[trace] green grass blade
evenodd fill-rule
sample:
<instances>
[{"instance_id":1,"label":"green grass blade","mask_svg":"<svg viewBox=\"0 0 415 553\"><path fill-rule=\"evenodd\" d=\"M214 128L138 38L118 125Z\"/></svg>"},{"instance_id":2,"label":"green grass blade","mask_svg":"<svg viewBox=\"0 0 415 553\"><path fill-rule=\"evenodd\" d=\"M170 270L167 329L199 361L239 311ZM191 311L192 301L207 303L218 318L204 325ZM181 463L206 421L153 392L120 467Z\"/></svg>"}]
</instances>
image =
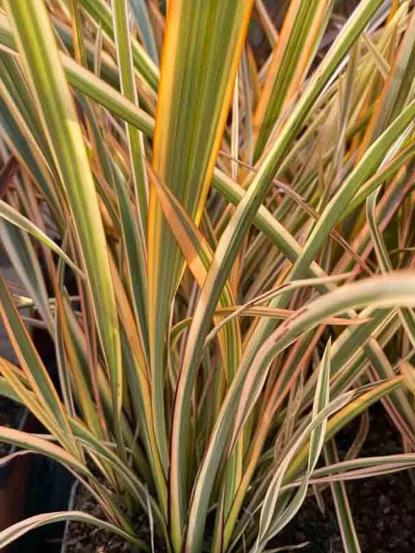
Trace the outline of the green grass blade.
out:
<instances>
[{"instance_id":1,"label":"green grass blade","mask_svg":"<svg viewBox=\"0 0 415 553\"><path fill-rule=\"evenodd\" d=\"M157 89L159 74L157 67L143 48L135 39L131 45L133 58L135 66L139 72L149 85L155 90ZM103 31L112 39L114 36L114 32L112 24L111 11L106 3L102 0L79 0L79 2L92 17L97 24L102 27Z\"/></svg>"},{"instance_id":2,"label":"green grass blade","mask_svg":"<svg viewBox=\"0 0 415 553\"><path fill-rule=\"evenodd\" d=\"M296 514L304 501L307 493L309 479L318 461L323 446L328 417L330 413L326 411L329 406L330 380L330 352L331 342L329 341L326 347L319 372L313 406L310 426L311 432L309 440L308 463L307 469L300 487L288 504L283 506L279 513L277 505L280 495L281 484L291 459L295 454L298 447L308 433L308 428L298 439L297 444L293 445L273 478L265 496L264 503L261 510L259 533L257 540L257 551L261 551L269 539L281 531ZM275 480L277 486L272 486ZM277 510L277 516L274 515ZM324 417L320 416L325 413Z\"/></svg>"},{"instance_id":3,"label":"green grass blade","mask_svg":"<svg viewBox=\"0 0 415 553\"><path fill-rule=\"evenodd\" d=\"M248 25L252 1L224 3L213 0L197 2L186 0L172 3L169 7L166 24L153 151L153 169L160 181L170 189L196 223L200 222L232 96L233 86ZM148 238L149 321L150 334L152 376L154 391L153 400L158 440L165 466L168 457L165 424L163 385L165 380L163 345L165 341L172 297L176 290L181 272L182 262L179 250L164 218L154 189L150 195ZM176 550L180 548L181 535L184 524L184 502L175 494L172 498L171 522ZM216 30L212 34L212 24Z\"/></svg>"},{"instance_id":4,"label":"green grass blade","mask_svg":"<svg viewBox=\"0 0 415 553\"><path fill-rule=\"evenodd\" d=\"M90 71L79 64L67 55L60 53L61 62L69 83L79 91L93 99L127 122L131 124L148 136L151 136L154 130L154 120L151 116L128 100L114 88L95 75ZM8 17L4 14L0 12L0 43L12 50L16 52L16 43L12 33Z\"/></svg>"},{"instance_id":5,"label":"green grass blade","mask_svg":"<svg viewBox=\"0 0 415 553\"><path fill-rule=\"evenodd\" d=\"M15 37L24 60L25 66L50 142L65 189L76 225L94 305L97 325L112 382L113 399L115 412L119 414L121 410L122 392L122 382L120 362L120 349L116 309L106 249L106 241L93 180L84 143L75 108L60 60L53 33L44 4L41 0L18 1L6 2L8 12L12 19Z\"/></svg>"},{"instance_id":6,"label":"green grass blade","mask_svg":"<svg viewBox=\"0 0 415 553\"><path fill-rule=\"evenodd\" d=\"M115 525L97 518L90 514L79 511L63 511L61 512L50 512L43 514L33 516L18 522L10 526L6 529L0 532L0 547L5 547L32 530L49 524L72 521L87 524L98 529L114 533L118 535L128 542L134 545L138 551L146 549L143 543L132 535L124 531Z\"/></svg>"},{"instance_id":7,"label":"green grass blade","mask_svg":"<svg viewBox=\"0 0 415 553\"><path fill-rule=\"evenodd\" d=\"M148 53L155 64L159 64L159 58L157 48L148 10L145 0L130 0L133 15L139 29L140 34L142 37L143 43Z\"/></svg>"},{"instance_id":8,"label":"green grass blade","mask_svg":"<svg viewBox=\"0 0 415 553\"><path fill-rule=\"evenodd\" d=\"M224 401L214 429L193 490L189 519L189 543L193 543L194 533L199 532L199 524L202 528L207 512L209 498L207 492L211 489L217 468L241 398L249 398L249 402L240 405L240 410L247 416L264 383L272 359L298 336L313 327L324 316L333 315L354 306L365 304L388 305L399 305L415 301L411 291L415 286L414 276L401 275L380 279L371 279L339 288L317 299L306 307L302 313L282 323L278 329L263 344L252 362L240 368ZM307 321L315 321L309 325Z\"/></svg>"},{"instance_id":9,"label":"green grass blade","mask_svg":"<svg viewBox=\"0 0 415 553\"><path fill-rule=\"evenodd\" d=\"M369 0L360 4L338 37L331 50L309 83L304 93L278 135L278 137L261 163L259 169L221 238L217 248L215 258L201 293L189 335L177 391L173 425L173 441L179 443L185 430L185 423L188 413L192 388L204 341L218 297L245 235L277 170L308 113L361 31L367 24L382 2ZM171 496L176 505L180 503L179 497L182 486L179 468L182 464L179 454L177 461L173 459L172 472ZM195 515L195 519L189 527L187 548L191 550L193 538L200 539L199 531L195 532L195 525L204 522L204 516Z\"/></svg>"},{"instance_id":10,"label":"green grass blade","mask_svg":"<svg viewBox=\"0 0 415 553\"><path fill-rule=\"evenodd\" d=\"M257 133L255 154L257 158L262 153L274 125L278 118L301 91L310 66L313 60L319 42L327 26L333 5L333 0L296 0L291 2L275 48L272 54L272 59L256 110L254 124Z\"/></svg>"},{"instance_id":11,"label":"green grass blade","mask_svg":"<svg viewBox=\"0 0 415 553\"><path fill-rule=\"evenodd\" d=\"M72 452L77 451L73 438L69 429L68 419L49 375L33 344L31 339L23 323L2 276L0 273L0 313L10 341L24 373L30 382L49 421L49 428L55 431L61 440Z\"/></svg>"},{"instance_id":12,"label":"green grass blade","mask_svg":"<svg viewBox=\"0 0 415 553\"><path fill-rule=\"evenodd\" d=\"M2 200L0 200L0 217L5 220L24 231L28 233L41 242L59 256L71 268L82 277L84 276L82 271L55 242L46 235L42 230L11 206Z\"/></svg>"},{"instance_id":13,"label":"green grass blade","mask_svg":"<svg viewBox=\"0 0 415 553\"><path fill-rule=\"evenodd\" d=\"M340 530L343 545L345 553L361 553L361 550L350 507L346 489L344 482L334 482L330 484L336 512L337 519ZM334 440L332 440L325 445L324 451L327 464L333 464L339 461L338 460L337 449Z\"/></svg>"},{"instance_id":14,"label":"green grass blade","mask_svg":"<svg viewBox=\"0 0 415 553\"><path fill-rule=\"evenodd\" d=\"M136 105L138 105L138 97L135 80L131 47L131 38L129 29L128 18L127 0L112 0L114 28L121 83L121 91L126 98ZM136 198L137 210L140 216L140 225L141 231L144 235L147 225L148 191L147 175L145 168L145 160L143 136L136 128L131 125L127 125L127 131L130 159L130 163L132 168L133 180Z\"/></svg>"}]
</instances>

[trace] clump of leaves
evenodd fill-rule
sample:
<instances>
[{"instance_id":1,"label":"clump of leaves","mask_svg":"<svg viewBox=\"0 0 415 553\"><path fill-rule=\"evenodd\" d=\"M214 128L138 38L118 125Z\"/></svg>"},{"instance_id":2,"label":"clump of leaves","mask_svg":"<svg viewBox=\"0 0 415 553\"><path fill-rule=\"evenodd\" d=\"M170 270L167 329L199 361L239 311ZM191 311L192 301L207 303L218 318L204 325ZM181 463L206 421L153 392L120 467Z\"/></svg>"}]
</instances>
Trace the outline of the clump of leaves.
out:
<instances>
[{"instance_id":1,"label":"clump of leaves","mask_svg":"<svg viewBox=\"0 0 415 553\"><path fill-rule=\"evenodd\" d=\"M44 437L0 427L0 439L30 452L40 452L64 464L92 494L106 516L104 521L82 512L52 513L23 521L0 533L0 548L36 526L59 520L80 520L115 531L140 549L152 549L135 530L136 513L148 512L151 528L172 552L264 551L300 509L310 487L330 483L346 551L360 551L343 479L364 477L414 466L415 420L411 359L415 342L415 292L413 211L415 86L415 12L408 1L361 0L350 14L332 0L292 0L272 13L262 0L171 0L166 4L152 0L2 0L0 15L1 232L2 242L27 291L20 295L0 276L0 312L18 359L18 366L0 358L0 392L25 404L46 429ZM365 426L345 459L338 460L336 432L380 398L403 438L406 454L368 459L358 457ZM52 340L59 375L53 381L29 331L31 326L42 327ZM21 314L21 307L33 309L30 318Z\"/></svg>"}]
</instances>

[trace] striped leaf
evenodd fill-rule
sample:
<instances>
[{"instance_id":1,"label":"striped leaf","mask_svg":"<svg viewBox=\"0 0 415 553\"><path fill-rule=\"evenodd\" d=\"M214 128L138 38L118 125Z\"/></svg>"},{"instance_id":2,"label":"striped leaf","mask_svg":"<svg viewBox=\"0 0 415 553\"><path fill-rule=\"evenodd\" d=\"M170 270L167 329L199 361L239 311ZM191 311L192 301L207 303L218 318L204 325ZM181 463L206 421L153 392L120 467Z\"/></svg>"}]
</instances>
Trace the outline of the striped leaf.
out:
<instances>
[{"instance_id":1,"label":"striped leaf","mask_svg":"<svg viewBox=\"0 0 415 553\"><path fill-rule=\"evenodd\" d=\"M160 181L170 189L196 223L200 222L233 91L233 85L248 25L252 1L220 2L216 0L195 3L188 0L175 0L169 3L161 66L161 72L153 150L153 169ZM151 190L148 235L149 324L153 389L153 399L157 436L164 464L167 468L167 442L164 407L164 347L171 301L177 287L182 265L179 250L164 218L155 191ZM171 522L175 549L179 550L184 526L184 502L174 494L172 500Z\"/></svg>"},{"instance_id":2,"label":"striped leaf","mask_svg":"<svg viewBox=\"0 0 415 553\"><path fill-rule=\"evenodd\" d=\"M114 407L116 413L120 414L122 397L122 384L119 336L115 302L106 250L106 240L92 176L80 126L78 122L74 104L59 57L58 51L44 3L40 0L6 2L7 9L12 21L14 34L25 64L25 69L30 80L32 90L38 100L38 106L67 196L72 215L76 224L76 230L83 254L83 259L94 305L95 314L103 349L111 376Z\"/></svg>"}]
</instances>

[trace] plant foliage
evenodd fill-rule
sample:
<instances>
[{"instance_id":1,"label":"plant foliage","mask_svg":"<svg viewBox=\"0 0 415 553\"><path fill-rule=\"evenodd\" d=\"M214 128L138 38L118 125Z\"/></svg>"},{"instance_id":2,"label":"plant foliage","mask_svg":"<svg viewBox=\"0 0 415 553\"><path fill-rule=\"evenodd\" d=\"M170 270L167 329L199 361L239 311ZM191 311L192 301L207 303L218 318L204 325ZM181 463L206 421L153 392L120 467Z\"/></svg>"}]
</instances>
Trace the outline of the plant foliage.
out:
<instances>
[{"instance_id":1,"label":"plant foliage","mask_svg":"<svg viewBox=\"0 0 415 553\"><path fill-rule=\"evenodd\" d=\"M0 392L24 404L44 426L44 436L0 427L0 440L60 461L80 480L101 508L102 520L78 511L42 515L23 521L0 533L0 548L34 527L60 520L76 520L114 531L141 550L151 550L150 534L136 524L144 511L159 544L172 553L265 551L275 543L275 537L294 517L313 488L330 483L346 552L361 551L343 480L414 467L415 427L413 359L415 343L414 197L415 159L415 11L410 1L359 0L351 13L335 0L296 0L268 5L264 0L1 0L0 5L0 226L2 243L26 290L19 294L0 274L0 313L19 363L0 358ZM343 460L336 450L336 433L352 419L361 416L364 430L368 406L381 399L406 448L399 456L359 458L360 439ZM54 378L33 337L32 327L47 335L58 372Z\"/></svg>"}]
</instances>

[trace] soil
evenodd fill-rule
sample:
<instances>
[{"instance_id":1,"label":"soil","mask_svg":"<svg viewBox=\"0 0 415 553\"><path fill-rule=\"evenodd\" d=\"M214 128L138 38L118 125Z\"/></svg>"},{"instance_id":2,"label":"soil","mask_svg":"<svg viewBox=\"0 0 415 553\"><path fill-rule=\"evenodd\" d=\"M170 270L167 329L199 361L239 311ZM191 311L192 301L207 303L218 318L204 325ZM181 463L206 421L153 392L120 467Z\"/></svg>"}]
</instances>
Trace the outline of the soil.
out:
<instances>
[{"instance_id":1,"label":"soil","mask_svg":"<svg viewBox=\"0 0 415 553\"><path fill-rule=\"evenodd\" d=\"M355 525L361 547L362 553L412 553L415 549L415 487L411 479L409 471L402 471L389 475L363 480L358 480L347 483L347 491ZM344 553L329 488L322 494L325 506L325 514L321 512L314 497L309 497L298 515L278 537L278 546L291 545L309 542L301 551L308 553ZM402 445L398 434L389 421L382 407L378 405L370 410L370 431L359 457L402 453ZM338 446L347 449L356 431L356 424L352 425L339 435Z\"/></svg>"},{"instance_id":2,"label":"soil","mask_svg":"<svg viewBox=\"0 0 415 553\"><path fill-rule=\"evenodd\" d=\"M415 551L415 488L408 470L389 475L346 483L348 495L361 547L362 553L411 553ZM307 543L299 550L308 553L340 553L344 552L329 488L322 492L325 513L321 511L314 496L308 497L298 515L278 537L272 547L287 547L286 551L291 551L292 547ZM77 523L71 523L67 535L67 549L65 553L133 553L133 548L112 534ZM402 445L398 434L389 421L382 407L378 405L370 410L370 432L359 456L385 455L402 452ZM102 515L94 502L84 493L78 493L74 509L85 510L98 517ZM338 436L338 446L340 453L347 450L354 438L357 428L357 423L353 423ZM155 553L162 553L164 550L161 544L155 544ZM140 528L146 527L146 519L143 515ZM141 538L146 540L144 533Z\"/></svg>"},{"instance_id":3,"label":"soil","mask_svg":"<svg viewBox=\"0 0 415 553\"><path fill-rule=\"evenodd\" d=\"M134 553L134 548L117 536L111 533L80 523L70 522L65 533L65 553L109 553L111 552ZM74 509L83 511L102 519L102 511L89 495L78 485L75 500Z\"/></svg>"},{"instance_id":4,"label":"soil","mask_svg":"<svg viewBox=\"0 0 415 553\"><path fill-rule=\"evenodd\" d=\"M70 522L65 533L65 553L136 553L136 549L120 537L112 533L80 523ZM86 490L80 486L77 486L75 501L73 509L87 512L98 518L104 518L100 508ZM150 533L148 527L148 517L144 514L137 517L136 525L138 537L146 543L151 543ZM163 544L155 542L154 547L154 551L158 553L166 553Z\"/></svg>"}]
</instances>

